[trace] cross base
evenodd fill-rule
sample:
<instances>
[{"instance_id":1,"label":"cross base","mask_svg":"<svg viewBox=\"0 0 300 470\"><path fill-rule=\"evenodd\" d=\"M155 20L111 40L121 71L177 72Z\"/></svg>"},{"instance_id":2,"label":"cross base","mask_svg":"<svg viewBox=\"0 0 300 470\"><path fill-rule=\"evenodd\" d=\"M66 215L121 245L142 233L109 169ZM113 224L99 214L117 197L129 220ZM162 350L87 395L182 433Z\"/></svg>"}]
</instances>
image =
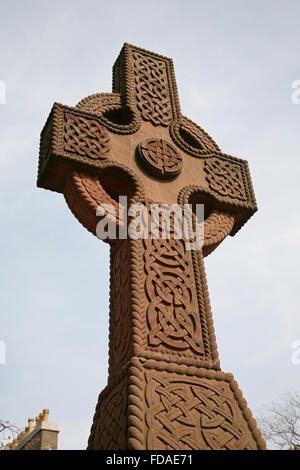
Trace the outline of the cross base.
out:
<instances>
[{"instance_id":1,"label":"cross base","mask_svg":"<svg viewBox=\"0 0 300 470\"><path fill-rule=\"evenodd\" d=\"M237 383L230 373L165 362L132 357L128 365L122 373L100 393L88 444L88 450L265 450L265 443Z\"/></svg>"}]
</instances>

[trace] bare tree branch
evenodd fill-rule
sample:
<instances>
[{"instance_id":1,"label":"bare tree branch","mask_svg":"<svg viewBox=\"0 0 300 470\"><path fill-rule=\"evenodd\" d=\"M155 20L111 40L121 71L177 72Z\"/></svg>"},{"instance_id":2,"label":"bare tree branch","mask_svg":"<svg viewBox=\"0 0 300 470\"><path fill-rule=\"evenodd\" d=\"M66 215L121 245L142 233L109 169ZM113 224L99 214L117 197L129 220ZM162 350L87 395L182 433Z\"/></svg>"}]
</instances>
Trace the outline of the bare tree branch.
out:
<instances>
[{"instance_id":1,"label":"bare tree branch","mask_svg":"<svg viewBox=\"0 0 300 470\"><path fill-rule=\"evenodd\" d=\"M257 419L262 433L265 439L276 446L276 448L283 449L300 450L300 396L298 392L293 393L289 392L280 397L279 402L268 405L264 407L264 411Z\"/></svg>"},{"instance_id":2,"label":"bare tree branch","mask_svg":"<svg viewBox=\"0 0 300 470\"><path fill-rule=\"evenodd\" d=\"M4 450L7 444L19 434L22 430L22 429L15 425L7 421L0 420L0 450Z\"/></svg>"}]
</instances>

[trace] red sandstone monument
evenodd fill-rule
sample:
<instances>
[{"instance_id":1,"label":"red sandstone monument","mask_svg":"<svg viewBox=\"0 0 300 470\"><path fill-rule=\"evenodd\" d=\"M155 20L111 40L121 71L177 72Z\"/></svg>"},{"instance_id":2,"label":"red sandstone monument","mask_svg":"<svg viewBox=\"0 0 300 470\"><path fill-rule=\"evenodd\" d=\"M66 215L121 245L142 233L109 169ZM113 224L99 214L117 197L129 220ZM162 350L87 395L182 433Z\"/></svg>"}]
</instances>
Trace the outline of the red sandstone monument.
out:
<instances>
[{"instance_id":1,"label":"red sandstone monument","mask_svg":"<svg viewBox=\"0 0 300 470\"><path fill-rule=\"evenodd\" d=\"M86 229L96 236L98 222L106 217L121 231L127 221L119 202L119 196L127 196L130 204L143 203L147 209L153 204L204 205L204 241L201 249L187 249L186 237L152 238L108 237L111 253L109 361L108 385L100 392L87 449L124 450L254 449L265 449L265 442L232 374L221 371L207 287L203 258L213 252L226 236L235 235L257 209L247 161L223 153L205 130L181 114L172 60L125 43L113 68L113 93L97 93L83 99L74 108L55 103L41 134L38 180L39 187L63 193L70 210ZM109 204L115 209L109 214L96 211L101 204Z\"/></svg>"}]
</instances>

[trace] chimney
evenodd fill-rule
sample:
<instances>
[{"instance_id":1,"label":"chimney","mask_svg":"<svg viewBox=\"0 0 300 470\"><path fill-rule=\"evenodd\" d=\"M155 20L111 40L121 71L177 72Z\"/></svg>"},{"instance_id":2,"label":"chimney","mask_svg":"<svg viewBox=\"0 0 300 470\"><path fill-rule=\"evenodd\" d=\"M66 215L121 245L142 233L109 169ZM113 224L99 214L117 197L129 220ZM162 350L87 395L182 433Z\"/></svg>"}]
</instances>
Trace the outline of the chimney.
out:
<instances>
[{"instance_id":1,"label":"chimney","mask_svg":"<svg viewBox=\"0 0 300 470\"><path fill-rule=\"evenodd\" d=\"M49 413L49 409L44 409L35 419L31 417L28 420L28 426L10 443L6 446L6 450L57 450L57 445L59 429L57 424L48 422Z\"/></svg>"}]
</instances>

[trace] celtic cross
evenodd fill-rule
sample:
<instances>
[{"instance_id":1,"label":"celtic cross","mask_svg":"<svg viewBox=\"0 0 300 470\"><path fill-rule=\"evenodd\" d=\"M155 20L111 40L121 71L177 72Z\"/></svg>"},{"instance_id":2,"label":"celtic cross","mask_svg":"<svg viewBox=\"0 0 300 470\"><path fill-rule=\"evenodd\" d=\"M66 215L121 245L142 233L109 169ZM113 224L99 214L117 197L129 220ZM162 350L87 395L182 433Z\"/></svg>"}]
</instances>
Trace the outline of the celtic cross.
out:
<instances>
[{"instance_id":1,"label":"celtic cross","mask_svg":"<svg viewBox=\"0 0 300 470\"><path fill-rule=\"evenodd\" d=\"M204 245L199 250L187 250L185 238L107 238L111 251L109 367L108 384L99 396L87 449L181 449L263 449L266 445L232 374L221 372L213 324L203 261L228 235L234 236L257 209L247 162L222 152L210 136L199 126L181 114L172 60L125 43L113 68L113 93L97 93L84 99L74 108L55 103L41 134L38 186L63 193L69 208L85 228L95 235L101 215L97 210L101 204L111 204L116 212L111 217L120 229L124 223L118 196L128 196L130 203L150 203L205 205Z\"/></svg>"}]
</instances>

